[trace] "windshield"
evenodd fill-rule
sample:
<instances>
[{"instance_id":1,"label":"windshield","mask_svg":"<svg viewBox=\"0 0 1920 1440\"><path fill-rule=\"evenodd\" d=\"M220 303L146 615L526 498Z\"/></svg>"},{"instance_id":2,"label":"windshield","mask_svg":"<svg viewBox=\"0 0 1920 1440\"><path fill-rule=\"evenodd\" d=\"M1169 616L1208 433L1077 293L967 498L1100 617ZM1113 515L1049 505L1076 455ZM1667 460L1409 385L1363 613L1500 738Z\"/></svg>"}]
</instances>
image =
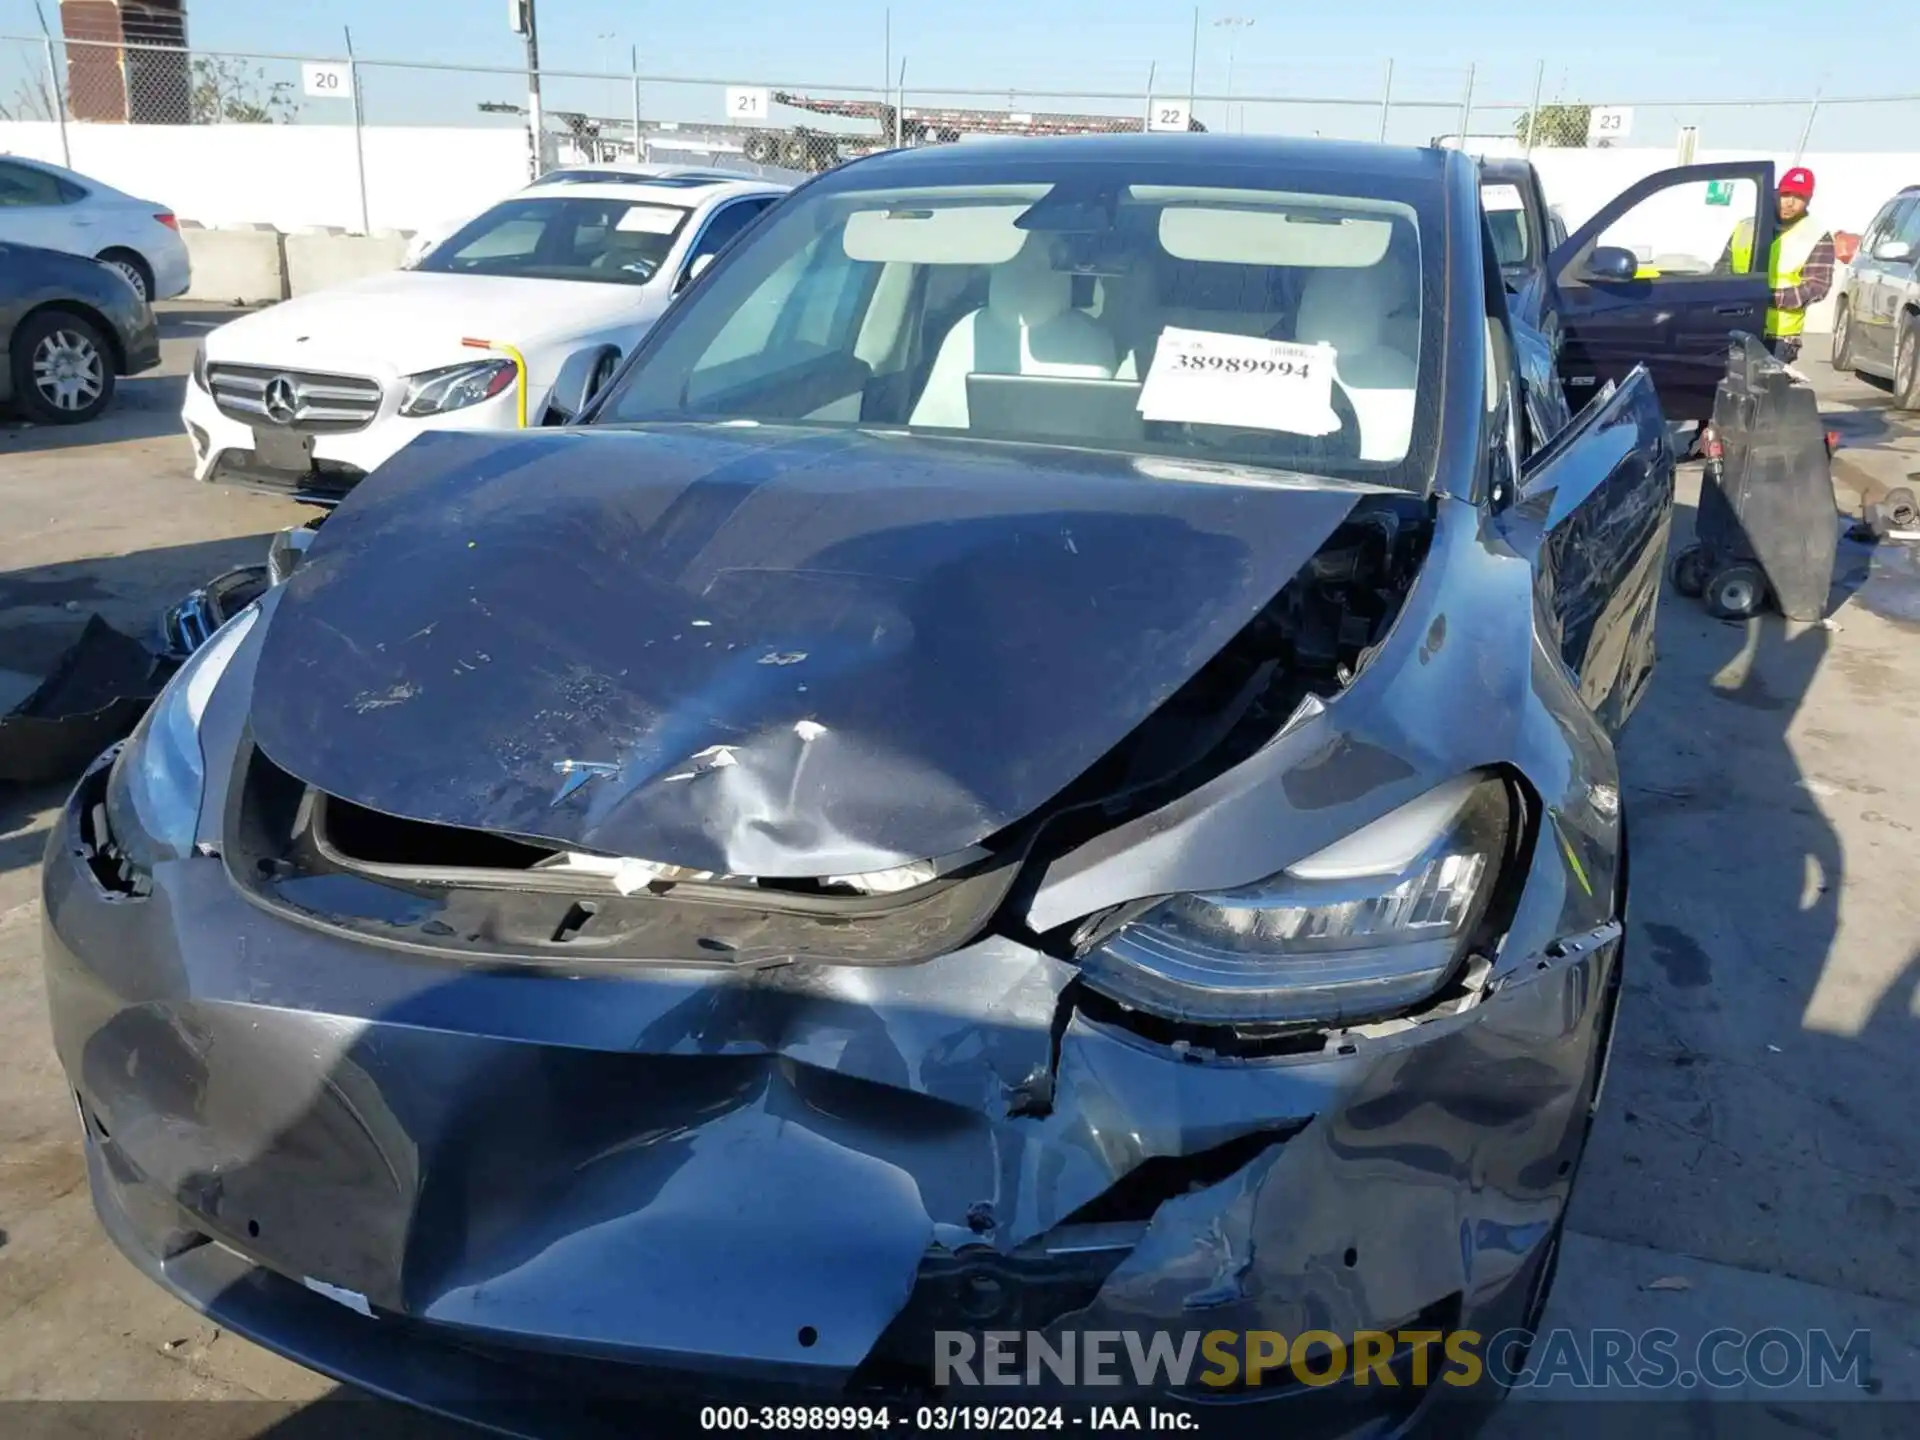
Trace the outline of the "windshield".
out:
<instances>
[{"instance_id":1,"label":"windshield","mask_svg":"<svg viewBox=\"0 0 1920 1440\"><path fill-rule=\"evenodd\" d=\"M420 271L644 285L660 270L690 212L683 207L654 203L636 203L625 199L568 196L517 198L488 209L429 252L415 267Z\"/></svg>"},{"instance_id":2,"label":"windshield","mask_svg":"<svg viewBox=\"0 0 1920 1440\"><path fill-rule=\"evenodd\" d=\"M785 204L678 305L593 416L598 424L716 419L896 429L1309 469L1423 488L1431 471L1435 408L1421 295L1439 293L1436 256L1423 254L1422 233L1438 234L1438 183L1404 196L1348 173L1283 174L1268 166L1237 166L1218 176L1194 176L1192 166L1055 165L1028 181L1033 165L929 164L940 183L857 189L857 169L837 185L819 181Z\"/></svg>"}]
</instances>

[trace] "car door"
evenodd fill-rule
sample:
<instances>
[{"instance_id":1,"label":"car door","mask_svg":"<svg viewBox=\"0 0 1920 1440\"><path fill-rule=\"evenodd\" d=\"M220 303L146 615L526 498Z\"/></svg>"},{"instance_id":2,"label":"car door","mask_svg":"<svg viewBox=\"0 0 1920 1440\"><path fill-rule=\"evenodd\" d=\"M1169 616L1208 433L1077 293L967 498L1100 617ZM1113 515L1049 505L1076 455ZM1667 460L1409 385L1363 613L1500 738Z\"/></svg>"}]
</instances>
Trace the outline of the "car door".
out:
<instances>
[{"instance_id":1,"label":"car door","mask_svg":"<svg viewBox=\"0 0 1920 1440\"><path fill-rule=\"evenodd\" d=\"M1863 305L1868 321L1868 348L1864 358L1891 373L1897 343L1899 315L1915 271L1915 259L1920 256L1920 195L1909 195L1897 202L1884 233L1875 237L1873 249L1863 257L1870 268L1871 289ZM1897 248L1902 245L1907 247L1903 255Z\"/></svg>"},{"instance_id":2,"label":"car door","mask_svg":"<svg viewBox=\"0 0 1920 1440\"><path fill-rule=\"evenodd\" d=\"M1517 497L1499 519L1504 532L1534 566L1537 620L1545 641L1562 659L1581 697L1610 731L1618 731L1637 704L1652 673L1654 623L1672 516L1674 456L1650 372L1638 366L1620 383L1604 387L1573 421L1522 463Z\"/></svg>"},{"instance_id":3,"label":"car door","mask_svg":"<svg viewBox=\"0 0 1920 1440\"><path fill-rule=\"evenodd\" d=\"M1774 230L1773 166L1767 161L1685 166L1648 175L1603 207L1548 257L1562 319L1561 372L1576 407L1608 381L1623 381L1636 364L1646 364L1668 419L1706 423L1732 331L1762 334L1770 295L1765 265ZM1741 220L1753 221L1756 242L1744 273L1734 273L1727 245ZM1607 276L1595 265L1596 250L1631 250L1637 263L1630 278Z\"/></svg>"},{"instance_id":4,"label":"car door","mask_svg":"<svg viewBox=\"0 0 1920 1440\"><path fill-rule=\"evenodd\" d=\"M96 251L88 242L90 219L87 208L79 203L86 193L43 168L0 157L0 238L17 243L90 256Z\"/></svg>"},{"instance_id":5,"label":"car door","mask_svg":"<svg viewBox=\"0 0 1920 1440\"><path fill-rule=\"evenodd\" d=\"M1881 299L1883 263L1874 258L1875 253L1893 237L1897 224L1914 206L1913 197L1897 196L1883 207L1863 234L1851 267L1852 275L1849 289L1850 343L1854 359L1873 365L1883 365L1890 360L1889 338L1883 325Z\"/></svg>"},{"instance_id":6,"label":"car door","mask_svg":"<svg viewBox=\"0 0 1920 1440\"><path fill-rule=\"evenodd\" d=\"M684 289L695 276L695 268L723 251L777 196L754 196L717 206L687 250L674 284L675 294Z\"/></svg>"},{"instance_id":7,"label":"car door","mask_svg":"<svg viewBox=\"0 0 1920 1440\"><path fill-rule=\"evenodd\" d=\"M1886 329L1888 366L1892 366L1900 325L1907 310L1920 296L1920 195L1915 195L1893 231L1893 240L1906 246L1905 255L1884 263L1880 276L1881 299L1877 302L1883 310Z\"/></svg>"}]
</instances>

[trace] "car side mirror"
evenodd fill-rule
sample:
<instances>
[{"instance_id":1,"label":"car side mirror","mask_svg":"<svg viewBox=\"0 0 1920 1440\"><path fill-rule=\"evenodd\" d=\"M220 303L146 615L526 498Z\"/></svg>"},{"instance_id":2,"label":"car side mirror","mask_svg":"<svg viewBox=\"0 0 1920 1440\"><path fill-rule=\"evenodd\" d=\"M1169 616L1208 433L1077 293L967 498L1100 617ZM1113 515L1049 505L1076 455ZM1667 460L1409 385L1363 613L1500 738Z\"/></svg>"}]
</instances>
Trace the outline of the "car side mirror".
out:
<instances>
[{"instance_id":1,"label":"car side mirror","mask_svg":"<svg viewBox=\"0 0 1920 1440\"><path fill-rule=\"evenodd\" d=\"M683 292L701 275L708 269L715 258L715 253L709 252L696 256L684 272L675 287L675 295Z\"/></svg>"},{"instance_id":2,"label":"car side mirror","mask_svg":"<svg viewBox=\"0 0 1920 1440\"><path fill-rule=\"evenodd\" d=\"M1584 265L1583 278L1596 281L1609 282L1631 281L1639 268L1639 260L1632 251L1622 247L1600 246L1593 249Z\"/></svg>"},{"instance_id":3,"label":"car side mirror","mask_svg":"<svg viewBox=\"0 0 1920 1440\"><path fill-rule=\"evenodd\" d=\"M1884 262L1903 262L1914 258L1914 247L1910 242L1899 240L1887 240L1876 246L1872 254L1874 260Z\"/></svg>"},{"instance_id":4,"label":"car side mirror","mask_svg":"<svg viewBox=\"0 0 1920 1440\"><path fill-rule=\"evenodd\" d=\"M571 354L563 364L551 390L540 423L545 426L564 425L572 422L584 412L612 372L619 353L602 345L585 347Z\"/></svg>"}]
</instances>

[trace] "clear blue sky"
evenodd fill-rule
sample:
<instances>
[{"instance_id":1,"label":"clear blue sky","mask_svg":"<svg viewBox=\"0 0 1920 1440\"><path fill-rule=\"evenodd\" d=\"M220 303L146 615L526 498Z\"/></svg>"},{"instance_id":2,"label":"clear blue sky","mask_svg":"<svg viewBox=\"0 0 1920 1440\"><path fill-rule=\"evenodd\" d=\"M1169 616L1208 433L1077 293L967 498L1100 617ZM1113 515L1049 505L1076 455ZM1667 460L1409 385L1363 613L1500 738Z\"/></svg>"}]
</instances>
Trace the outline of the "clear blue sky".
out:
<instances>
[{"instance_id":1,"label":"clear blue sky","mask_svg":"<svg viewBox=\"0 0 1920 1440\"><path fill-rule=\"evenodd\" d=\"M1806 0L1747 0L1737 18L1665 0L1613 0L1565 7L1540 0L1340 0L1317 3L1229 0L1201 7L1198 88L1203 95L1226 92L1231 47L1234 94L1377 97L1386 60L1396 60L1395 92L1406 98L1458 100L1472 62L1478 103L1527 101L1539 60L1547 61L1547 95L1601 101L1809 94L1818 85L1837 95L1920 90L1908 53L1895 46L1862 65L1857 25L1810 23ZM883 83L887 6L867 0L734 0L691 5L682 0L539 0L543 60L550 69L626 70L629 45L639 45L642 72L817 85ZM893 63L906 59L909 103L914 85L1141 90L1156 64L1162 93L1186 91L1194 7L1165 0L920 0L891 6ZM338 54L345 22L362 56L514 66L523 50L507 25L507 0L334 0L330 5L264 6L257 0L189 0L189 32L194 48ZM1795 138L1806 111L1793 115L1719 111L1679 117L1703 124L1703 144L1737 144L1765 124L1765 144ZM416 113L438 87L368 72L369 120L456 119ZM1361 113L1249 108L1246 130L1366 130ZM615 87L582 85L559 103L621 114L629 104ZM1854 143L1865 111L1823 113L1816 144ZM35 34L32 0L0 0L0 33ZM1883 128L1920 133L1920 105L1883 113ZM1415 128L1438 134L1457 122L1438 110L1408 118ZM651 113L690 107L693 96L648 92ZM1776 35L1794 32L1798 68L1783 71ZM1489 112L1472 128L1510 130L1514 115ZM1645 118L1669 139L1674 121L1666 114ZM1231 30L1212 23L1231 15L1254 21ZM441 108L470 111L464 93ZM1198 113L1211 125L1224 118L1203 105Z\"/></svg>"}]
</instances>

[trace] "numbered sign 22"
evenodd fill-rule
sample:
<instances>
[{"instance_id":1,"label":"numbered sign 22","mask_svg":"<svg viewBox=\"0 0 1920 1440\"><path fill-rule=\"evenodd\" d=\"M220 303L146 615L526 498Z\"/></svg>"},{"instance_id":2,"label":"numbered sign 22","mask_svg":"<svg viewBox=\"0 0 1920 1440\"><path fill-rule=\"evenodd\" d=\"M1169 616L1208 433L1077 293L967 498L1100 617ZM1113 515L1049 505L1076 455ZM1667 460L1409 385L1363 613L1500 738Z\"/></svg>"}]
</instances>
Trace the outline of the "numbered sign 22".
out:
<instances>
[{"instance_id":1,"label":"numbered sign 22","mask_svg":"<svg viewBox=\"0 0 1920 1440\"><path fill-rule=\"evenodd\" d=\"M1188 132L1190 117L1189 106L1185 100L1170 100L1154 99L1150 106L1147 129L1154 132Z\"/></svg>"},{"instance_id":2,"label":"numbered sign 22","mask_svg":"<svg viewBox=\"0 0 1920 1440\"><path fill-rule=\"evenodd\" d=\"M770 99L769 90L761 87L726 87L725 92L726 117L730 123L759 123L766 121L769 111Z\"/></svg>"},{"instance_id":3,"label":"numbered sign 22","mask_svg":"<svg viewBox=\"0 0 1920 1440\"><path fill-rule=\"evenodd\" d=\"M344 63L316 62L303 62L302 67L303 92L306 96L318 98L350 99L352 95L351 67Z\"/></svg>"}]
</instances>

